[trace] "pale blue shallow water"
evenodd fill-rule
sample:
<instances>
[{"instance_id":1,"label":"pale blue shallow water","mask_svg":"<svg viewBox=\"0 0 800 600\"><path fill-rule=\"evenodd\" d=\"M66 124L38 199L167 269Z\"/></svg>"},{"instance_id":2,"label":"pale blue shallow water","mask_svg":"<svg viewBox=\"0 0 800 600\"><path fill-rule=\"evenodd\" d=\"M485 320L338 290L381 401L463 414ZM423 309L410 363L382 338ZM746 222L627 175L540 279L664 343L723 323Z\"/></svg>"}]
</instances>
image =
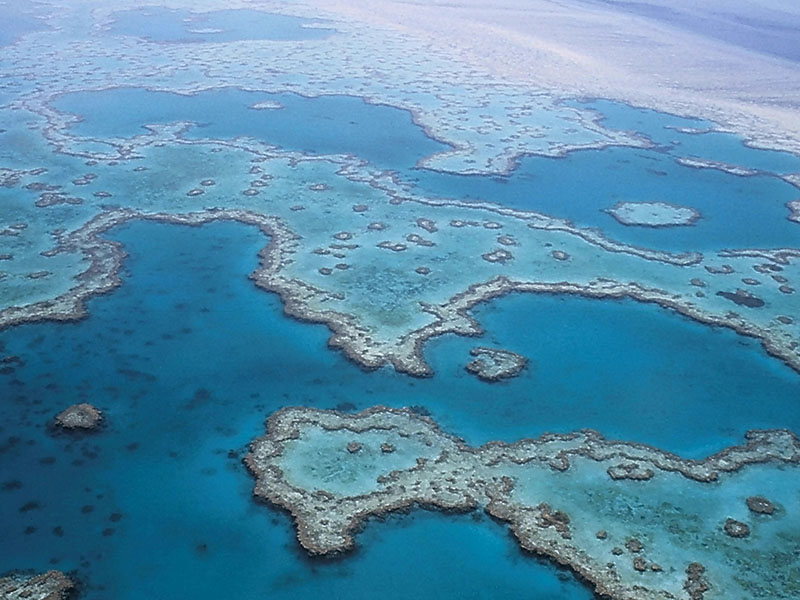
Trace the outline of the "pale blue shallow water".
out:
<instances>
[{"instance_id":1,"label":"pale blue shallow water","mask_svg":"<svg viewBox=\"0 0 800 600\"><path fill-rule=\"evenodd\" d=\"M110 15L113 20L108 29L109 34L140 37L156 42L179 43L220 43L245 40L309 40L326 38L334 32L330 29L306 26L320 22L296 17L248 9L231 9L197 13L184 9L171 9L159 6L147 6L141 8L117 12Z\"/></svg>"},{"instance_id":2,"label":"pale blue shallow water","mask_svg":"<svg viewBox=\"0 0 800 600\"><path fill-rule=\"evenodd\" d=\"M37 18L41 8L26 2L19 0L7 0L0 3L0 43L0 47L12 44L26 34L32 32L46 28L44 22Z\"/></svg>"},{"instance_id":3,"label":"pale blue shallow water","mask_svg":"<svg viewBox=\"0 0 800 600\"><path fill-rule=\"evenodd\" d=\"M369 598L378 587L386 598L420 597L589 599L591 595L572 577L521 553L503 528L492 521L419 512L368 525L356 553L339 561L309 560L298 550L288 516L252 502L252 480L239 461L246 444L264 431L265 416L285 404L360 409L375 404L423 406L448 429L474 444L591 426L612 437L645 442L697 458L741 439L744 430L755 427L800 427L797 374L765 355L759 346L723 330L713 330L653 306L575 298L511 296L481 307L475 314L488 329L484 339L442 338L431 342L426 353L438 375L419 381L382 369L368 374L326 347L327 329L284 318L278 298L255 289L247 278L266 239L252 227L216 223L198 229L139 222L112 232L128 249L122 288L89 302L90 317L74 324L29 324L0 333L3 355L18 355L24 364L0 376L0 473L0 521L3 525L0 570L51 567L80 570L86 599L267 598ZM471 345L488 342L522 352L532 359L532 366L521 377L501 385L484 384L463 371ZM48 435L44 424L62 407L86 399L106 411L110 426L96 435L79 438ZM41 505L20 513L28 501ZM6 489L16 479L22 488Z\"/></svg>"},{"instance_id":4,"label":"pale blue shallow water","mask_svg":"<svg viewBox=\"0 0 800 600\"><path fill-rule=\"evenodd\" d=\"M129 87L116 89L68 94L55 99L57 109L84 117L71 128L75 135L90 137L131 137L145 132L142 125L186 120L198 123L185 134L190 138L231 139L246 135L287 149L315 154L352 153L383 169L395 170L423 195L492 202L525 210L533 210L568 219L581 226L598 228L614 239L635 245L674 251L712 251L725 248L790 247L800 244L800 227L789 221L786 203L798 199L798 189L771 174L743 178L716 170L685 167L675 163L675 157L692 155L762 169L769 173L800 172L800 158L787 153L750 149L734 136L716 133L696 134L677 133L673 128L691 126L704 128L709 124L600 100L587 105L602 113L609 128L638 130L660 145L656 149L612 148L574 152L563 158L531 156L521 158L518 167L508 176L464 176L414 168L422 158L447 149L445 145L429 138L412 120L410 113L396 108L365 103L362 99L348 96L305 97L294 94L268 94L228 88L188 96ZM694 226L663 229L623 226L604 211L620 202L664 201L696 208L703 216ZM267 100L278 101L283 109L253 110L250 105Z\"/></svg>"}]
</instances>

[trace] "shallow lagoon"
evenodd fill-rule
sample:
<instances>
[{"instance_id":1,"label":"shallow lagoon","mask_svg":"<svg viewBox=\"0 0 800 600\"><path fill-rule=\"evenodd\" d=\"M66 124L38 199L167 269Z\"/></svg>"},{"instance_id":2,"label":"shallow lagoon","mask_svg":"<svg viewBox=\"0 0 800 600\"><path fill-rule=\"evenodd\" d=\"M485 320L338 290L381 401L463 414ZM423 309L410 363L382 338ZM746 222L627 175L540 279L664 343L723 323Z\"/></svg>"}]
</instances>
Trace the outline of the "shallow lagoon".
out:
<instances>
[{"instance_id":1,"label":"shallow lagoon","mask_svg":"<svg viewBox=\"0 0 800 600\"><path fill-rule=\"evenodd\" d=\"M273 94L228 88L200 92L191 96L133 88L117 88L109 90L66 94L55 99L55 108L84 117L70 129L75 135L90 137L118 137L127 138L146 133L142 125L186 121L197 123L184 135L190 139L233 139L244 135L289 150L315 154L354 154L384 169L412 168L420 158L445 149L444 145L430 139L413 122L409 112L388 106L369 104L360 98L349 96L323 96L312 98L290 93ZM251 108L263 102L276 103L277 108Z\"/></svg>"},{"instance_id":2,"label":"shallow lagoon","mask_svg":"<svg viewBox=\"0 0 800 600\"><path fill-rule=\"evenodd\" d=\"M449 147L428 137L413 121L409 111L369 103L351 96L323 96L311 99L295 94L269 94L229 88L204 91L191 96L133 88L117 88L108 90L66 94L54 100L56 109L84 117L70 129L75 135L89 137L132 137L146 132L142 125L186 120L197 124L184 134L191 139L205 138L228 139L246 135L288 150L320 154L354 154L383 169L395 170L422 195L491 202L524 210L533 210L570 220L579 225L598 228L616 240L640 246L673 251L712 251L728 248L793 247L800 241L800 227L789 221L786 203L798 199L798 189L769 173L745 178L713 169L699 169L676 164L676 157L694 155L774 172L800 171L800 158L787 153L750 149L734 136L716 133L692 134L675 132L675 127L704 127L708 124L600 100L587 106L602 112L609 127L622 129L635 127L658 144L679 144L646 149L623 147L573 152L563 158L533 156L521 157L518 167L508 176L464 176L415 168L419 160ZM694 208L703 216L694 226L663 229L624 226L604 211L619 202L663 201ZM283 108L252 109L252 105L269 100Z\"/></svg>"},{"instance_id":3,"label":"shallow lagoon","mask_svg":"<svg viewBox=\"0 0 800 600\"><path fill-rule=\"evenodd\" d=\"M590 426L612 437L653 443L688 456L700 456L739 440L751 427L800 427L797 374L765 355L757 344L726 331L710 329L650 305L516 295L480 307L475 313L488 330L484 339L443 338L432 342L426 353L438 373L432 380L414 380L385 369L367 374L325 346L327 329L284 318L278 298L258 290L246 279L265 240L255 229L229 223L193 228L139 222L112 232L129 250L122 288L89 302L91 317L75 324L31 324L0 333L4 355L17 354L25 364L0 377L4 430L0 431L3 483L19 479L22 489L0 491L0 522L14 523L0 548L0 571L15 568L77 568L88 577L86 599L196 596L210 598L296 597L324 592L334 597L367 597L378 581L389 597L407 597L410 584L416 597L518 597L524 593L543 598L589 599L590 595L573 578L520 553L504 529L489 520L416 513L369 526L359 540L364 550L340 562L310 561L298 551L288 517L252 502L252 480L241 465L239 452L262 431L266 415L283 405L360 408L376 404L424 406L449 430L476 443ZM468 349L475 344L496 344L529 355L533 365L519 378L500 386L483 383L464 372ZM61 407L89 399L107 412L110 427L96 435L80 438L46 435L44 425ZM42 505L19 512L31 500Z\"/></svg>"}]
</instances>

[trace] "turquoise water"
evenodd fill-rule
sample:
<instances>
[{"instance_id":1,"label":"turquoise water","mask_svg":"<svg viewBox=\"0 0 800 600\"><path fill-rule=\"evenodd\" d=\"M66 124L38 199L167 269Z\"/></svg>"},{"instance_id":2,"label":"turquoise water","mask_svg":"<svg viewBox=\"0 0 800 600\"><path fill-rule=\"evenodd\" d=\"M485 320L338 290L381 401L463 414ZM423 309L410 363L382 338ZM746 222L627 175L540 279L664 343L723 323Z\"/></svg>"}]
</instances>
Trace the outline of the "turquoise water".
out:
<instances>
[{"instance_id":1,"label":"turquoise water","mask_svg":"<svg viewBox=\"0 0 800 600\"><path fill-rule=\"evenodd\" d=\"M289 515L253 501L253 482L241 459L273 411L292 404L354 412L377 404L414 407L472 445L592 427L610 438L646 443L696 460L737 443L750 428L800 428L800 375L766 354L759 343L724 329L707 327L654 305L563 296L513 294L476 307L472 313L487 330L481 338L439 337L423 347L436 376L418 380L386 368L366 372L327 345L328 329L286 318L279 298L257 289L248 278L267 239L257 229L232 222L193 227L133 222L108 233L129 252L122 269L123 286L88 303L89 316L79 322L30 324L0 331L0 576L10 570L61 569L80 580L79 598L90 600L229 600L326 598L590 600L592 593L571 573L521 551L505 527L482 514L452 515L416 510L367 523L352 554L334 559L313 559L301 550ZM184 95L125 86L102 91L62 94L53 101L58 109L82 117L70 130L87 139L146 135L145 125L191 120L186 138L229 140L244 136L291 151L316 155L351 154L369 163L367 168L393 171L421 195L486 201L561 216L627 243L676 251L744 247L800 246L800 228L787 220L786 204L800 193L777 176L800 171L800 156L750 148L732 134L679 132L677 128L713 129L714 124L600 100L566 101L565 105L593 110L606 127L636 132L652 140L654 147L575 151L560 159L524 155L506 176L461 176L418 168L422 159L451 148L416 125L411 112L342 94L317 97L226 88ZM248 8L205 12L151 5L127 10L91 2L0 0L0 95L0 106L36 91L131 85L195 86L217 80L204 70L218 53L229 63L264 58L263 76L244 82L241 68L225 74L241 86L310 89L326 79L326 89L364 88L363 75L393 64L405 42L389 34L386 57L363 56L356 48L365 32L320 19L290 17ZM24 276L24 264L57 227L69 230L105 201L147 208L221 205L240 191L238 175L260 160L242 151L214 155L217 147L147 148L145 159L107 163L61 154L43 140L44 116L7 108L0 122L5 167L49 167L19 183L58 183L84 197L84 205L36 208L36 187L7 189L5 223L26 221L30 227L8 240L15 253L1 286ZM621 226L604 211L620 201L667 201L696 208L704 216L694 227L661 230ZM508 349L526 355L530 364L517 378L487 385L464 370L476 344ZM479 77L446 72L441 81L412 83L404 101L436 108L481 95ZM51 430L52 417L66 406L86 400L106 414L106 427L88 436ZM263 165L281 173L257 199L293 198L292 186L330 180L310 162L300 164L287 185L284 163ZM592 490L601 513L618 508L603 473L588 478L570 469L571 501L578 506ZM630 524L661 518L660 508L675 499L670 477L656 482L657 502L626 513ZM499 118L524 118L518 90L507 86L490 93L517 106L463 107ZM679 166L679 157L695 157L759 169L755 178ZM789 509L770 525L782 552L797 546L796 517ZM335 47L352 53L350 73L304 62ZM758 35L765 23L744 26L761 46L783 40L784 55L797 49L787 21L770 41ZM338 197L355 224L359 185L352 193L320 194L332 219ZM798 496L791 476L765 490L785 508ZM390 291L398 287L384 258L376 258L367 288L385 280ZM714 486L707 486L708 516L718 510L747 511L740 497L712 507ZM328 237L310 211L296 221L309 236ZM697 530L694 520L677 517L660 530ZM450 128L473 121L453 110L442 117ZM100 172L94 188L74 179L87 170ZM549 473L527 483L547 486L565 474ZM49 26L46 38L34 34L16 49L7 46ZM397 449L390 459L400 465L412 457ZM84 150L110 146L85 139ZM747 470L762 490L765 476ZM115 196L96 195L101 182ZM184 194L198 184L206 195ZM298 72L282 71L297 58ZM216 179L199 185L200 172Z\"/></svg>"},{"instance_id":2,"label":"turquoise water","mask_svg":"<svg viewBox=\"0 0 800 600\"><path fill-rule=\"evenodd\" d=\"M687 456L700 456L739 440L752 427L800 427L797 374L765 355L758 345L724 330L711 329L652 306L548 296L509 296L475 311L488 330L481 340L447 337L432 341L426 353L438 375L417 381L384 368L368 374L326 347L327 329L285 319L278 298L255 289L247 278L266 239L251 227L219 223L198 228L136 223L112 232L128 249L121 288L89 302L90 317L74 324L29 324L0 333L2 355L18 355L22 363L0 377L0 463L0 522L4 523L0 571L16 568L80 569L86 599L299 597L324 594L336 598L372 596L377 585L388 598L420 597L589 599L591 595L572 577L521 553L503 528L490 520L418 512L366 527L355 554L342 561L309 560L298 549L288 516L252 502L252 482L239 460L248 442L263 432L263 420L282 405L359 408L376 404L424 406L444 427L474 444L591 426L612 437L652 443ZM533 365L508 384L486 385L464 372L470 346L489 343L527 354ZM87 399L106 411L109 426L99 434L77 438L49 435L44 424L63 407Z\"/></svg>"},{"instance_id":3,"label":"turquoise water","mask_svg":"<svg viewBox=\"0 0 800 600\"><path fill-rule=\"evenodd\" d=\"M570 576L521 554L503 528L486 519L419 514L368 527L360 541L366 549L342 561L309 560L298 550L289 517L252 502L252 481L240 463L241 449L262 431L267 414L285 404L308 404L328 407L351 400L366 404L370 378L383 378L384 372L368 376L325 347L326 329L284 319L276 299L253 288L246 278L265 239L253 229L230 224L213 225L200 229L138 224L114 233L130 250L122 289L90 302L91 317L76 324L26 326L1 334L4 352L18 355L25 364L0 379L2 405L0 509L4 543L0 545L0 571L15 568L78 568L85 579L84 598L292 598L324 595L335 598L372 597L377 585L388 598L420 597L515 598L530 592L544 598L587 599L591 595ZM107 412L109 426L100 434L79 438L48 435L43 424L63 405L89 398ZM408 390L408 379L390 377L394 391ZM19 511L30 501L40 505Z\"/></svg>"},{"instance_id":4,"label":"turquoise water","mask_svg":"<svg viewBox=\"0 0 800 600\"><path fill-rule=\"evenodd\" d=\"M609 127L621 129L637 128L659 144L679 143L673 147L648 150L622 147L572 152L566 158L524 157L508 177L455 175L414 168L418 161L448 147L431 139L413 122L409 112L386 106L369 104L358 98L347 96L304 97L296 94L270 94L227 88L189 96L131 88L119 88L101 91L66 94L55 99L57 109L84 117L71 128L75 135L90 137L131 137L145 132L142 125L187 120L198 124L185 134L190 138L232 139L241 136L250 136L285 149L316 154L354 154L381 168L396 170L423 195L488 201L516 208L537 211L568 219L579 225L598 228L614 239L640 246L675 251L712 251L725 248L798 246L800 235L797 225L788 221L786 203L798 199L799 191L781 179L767 174L743 178L716 170L685 167L674 162L677 156L693 155L777 172L800 171L800 158L787 153L757 150L744 146L737 137L720 134L682 134L669 127L707 127L707 123L597 100L589 106L602 112ZM693 226L664 229L623 226L604 211L622 201L664 201L696 208L704 217ZM255 110L249 107L263 101L277 102L284 108Z\"/></svg>"},{"instance_id":5,"label":"turquoise water","mask_svg":"<svg viewBox=\"0 0 800 600\"><path fill-rule=\"evenodd\" d=\"M306 26L320 22L295 17L249 9L234 9L197 13L184 9L172 9L156 6L146 7L112 13L113 22L109 28L110 34L140 37L156 42L187 43L220 43L247 40L306 40L326 38L334 32L330 29Z\"/></svg>"},{"instance_id":6,"label":"turquoise water","mask_svg":"<svg viewBox=\"0 0 800 600\"><path fill-rule=\"evenodd\" d=\"M724 248L797 246L800 241L800 227L788 220L786 204L800 196L797 189L780 179L766 175L745 178L710 169L696 169L680 165L668 154L629 148L608 148L604 150L574 152L563 158L527 157L521 159L518 167L509 177L468 176L418 171L410 176L423 194L454 197L472 201L489 201L525 210L533 210L568 219L579 225L601 229L611 238L639 246L676 251L712 251ZM661 201L696 208L703 216L694 226L663 229L624 226L604 211L619 202Z\"/></svg>"},{"instance_id":7,"label":"turquoise water","mask_svg":"<svg viewBox=\"0 0 800 600\"><path fill-rule=\"evenodd\" d=\"M230 88L202 92L191 96L133 88L119 88L110 90L66 94L56 99L55 106L62 111L81 115L85 118L71 129L76 135L91 137L132 137L146 132L141 125L189 120L197 124L185 136L189 138L232 139L243 135L291 150L315 154L354 154L383 168L412 168L420 158L447 148L429 138L414 124L409 112L388 106L368 104L359 98L348 96L325 96L310 98L291 93L277 94L251 92ZM282 109L252 109L252 105L266 101L278 102Z\"/></svg>"},{"instance_id":8,"label":"turquoise water","mask_svg":"<svg viewBox=\"0 0 800 600\"><path fill-rule=\"evenodd\" d=\"M637 109L621 103L602 99L585 102L570 102L566 104L597 110L602 116L602 123L609 128L632 131L645 135L655 143L665 147L673 155L701 158L781 174L800 172L800 156L783 151L756 149L744 144L738 136L726 133L712 132L699 134L679 132L673 128L693 128L701 130L714 127L713 122L697 119L689 119L646 109Z\"/></svg>"},{"instance_id":9,"label":"turquoise water","mask_svg":"<svg viewBox=\"0 0 800 600\"><path fill-rule=\"evenodd\" d=\"M676 132L675 127L706 129L711 123L632 107L611 101L598 100L588 103L570 102L566 104L593 109L601 115L603 124L612 129L634 131L651 139L658 147L650 150L622 147L573 152L564 158L522 157L516 169L507 177L464 176L419 170L409 175L423 193L440 196L446 195L473 201L490 201L525 210L534 210L568 219L579 225L598 228L614 239L640 246L675 251L712 251L724 248L795 247L800 243L800 232L797 225L788 221L786 203L800 198L797 188L770 174L800 172L800 157L789 153L754 149L744 145L739 137L718 133L689 134ZM694 208L703 216L694 226L663 229L624 226L604 211L619 202L661 201ZM679 165L675 158L691 156L763 170L763 175L742 177L712 169L698 169Z\"/></svg>"}]
</instances>

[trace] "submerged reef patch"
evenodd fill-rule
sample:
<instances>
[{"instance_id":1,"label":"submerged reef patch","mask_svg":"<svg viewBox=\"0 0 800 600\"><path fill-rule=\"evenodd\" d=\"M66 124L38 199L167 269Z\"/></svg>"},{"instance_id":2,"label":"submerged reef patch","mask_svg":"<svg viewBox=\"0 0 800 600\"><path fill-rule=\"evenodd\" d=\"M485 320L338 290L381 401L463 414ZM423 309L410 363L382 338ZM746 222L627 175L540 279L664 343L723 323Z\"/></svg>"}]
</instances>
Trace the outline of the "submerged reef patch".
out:
<instances>
[{"instance_id":1,"label":"submerged reef patch","mask_svg":"<svg viewBox=\"0 0 800 600\"><path fill-rule=\"evenodd\" d=\"M784 318L798 272L800 251L792 248L727 250L706 257L697 253L674 254L638 248L614 242L595 231L577 228L564 221L537 214L492 206L403 196L385 180L365 179L362 172L355 170L346 172L351 184L367 181L375 191L370 205L373 212L383 211L387 218L417 213L420 207L444 213L490 214L503 223L520 249L512 257L505 247L498 248L494 229L480 226L485 220L450 219L465 226L439 230L432 221L414 220L432 239L409 233L403 236L418 243L378 240L365 244L365 236L376 235L373 227L345 230L326 213L326 204L314 204L299 212L269 203L276 215L243 208L212 208L191 212L156 212L110 207L73 232L55 232L56 246L45 250L47 257L84 257L77 265L90 265L59 295L28 303L20 302L0 308L0 328L39 319L70 320L84 317L86 298L113 290L120 282L118 272L125 254L120 244L101 238L108 229L137 218L192 226L226 219L256 226L270 239L260 256L260 266L250 275L256 286L281 296L287 314L301 320L326 324L333 333L328 343L367 369L389 364L399 371L421 377L433 374L421 351L426 340L448 333L473 336L483 333L479 325L468 313L475 305L512 292L575 294L597 299L629 299L656 304L706 324L724 326L761 341L766 351L800 372L800 333L795 322ZM744 291L731 298L730 274L756 272L742 283L759 286L758 297ZM390 257L390 269L377 269L370 253L376 248ZM730 300L736 300L741 312L730 311ZM696 281L703 281L706 287L698 294ZM346 206L347 219L359 218ZM58 285L71 281L59 276ZM602 276L607 269L614 277Z\"/></svg>"},{"instance_id":2,"label":"submerged reef patch","mask_svg":"<svg viewBox=\"0 0 800 600\"><path fill-rule=\"evenodd\" d=\"M776 526L774 519L751 519L742 492L768 489L795 502L785 510L794 512L800 487L800 440L786 430L750 431L745 445L728 448L703 460L688 460L645 445L608 440L591 430L564 435L549 434L513 443L494 442L475 448L442 431L433 420L409 410L376 406L355 415L307 408L285 408L269 417L266 435L254 441L244 461L256 479L254 495L293 514L299 543L312 555L346 552L354 547L354 536L366 519L417 506L450 511L482 510L507 524L523 549L547 557L575 571L601 595L616 600L718 598L796 599L800 584L791 574L800 568L800 525L796 519Z\"/></svg>"},{"instance_id":3,"label":"submerged reef patch","mask_svg":"<svg viewBox=\"0 0 800 600\"><path fill-rule=\"evenodd\" d=\"M701 218L700 213L691 207L679 206L664 202L620 202L605 211L623 225L657 228L685 226L691 225Z\"/></svg>"}]
</instances>

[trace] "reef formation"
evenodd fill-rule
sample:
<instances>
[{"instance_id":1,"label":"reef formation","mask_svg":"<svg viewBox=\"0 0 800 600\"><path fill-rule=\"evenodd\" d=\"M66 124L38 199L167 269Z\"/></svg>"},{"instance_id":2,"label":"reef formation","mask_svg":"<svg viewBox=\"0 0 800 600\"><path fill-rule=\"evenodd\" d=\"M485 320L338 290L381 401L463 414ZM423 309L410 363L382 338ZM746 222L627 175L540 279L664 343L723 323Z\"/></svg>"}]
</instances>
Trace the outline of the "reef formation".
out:
<instances>
[{"instance_id":1,"label":"reef formation","mask_svg":"<svg viewBox=\"0 0 800 600\"><path fill-rule=\"evenodd\" d=\"M402 110L441 150L419 159L417 167L464 175L509 173L523 155L563 156L572 149L617 146L652 148L654 143L629 132L606 127L600 115L547 93L532 94L529 85L487 85L487 72L384 27L366 27L334 13L325 39L239 41L223 44L153 43L142 37L110 34L120 6L96 7L75 40L59 27L30 33L8 48L9 80L36 81L13 93L13 102L0 107L17 142L27 148L25 155L3 154L0 170L0 197L20 215L0 229L0 277L7 289L0 300L0 328L41 319L65 320L83 317L86 297L115 289L125 249L99 237L112 226L139 217L192 225L228 217L261 227L272 238L260 268L251 277L257 286L281 295L288 315L327 325L331 330L330 344L367 369L387 365L419 377L433 374L421 351L426 339L448 333L476 336L483 332L468 312L475 304L511 292L580 294L591 298L626 298L657 304L707 324L726 327L762 341L767 351L800 372L800 323L790 317L797 307L798 256L750 248L734 252L665 252L616 241L598 231L538 212L509 209L496 204L430 198L392 171L382 171L357 156L292 152L253 137L202 138L203 128L186 121L136 124L128 138L80 133L81 115L59 111L58 100L73 94L113 94L129 88L190 98L228 90L255 94L254 82L269 81L269 92L308 97L349 95ZM678 156L681 165L749 176L763 171L719 161ZM319 18L309 6L270 4L275 13ZM262 90L266 97L251 97L248 112L284 110ZM204 2L192 6L195 18L213 20L214 3ZM176 63L198 71L197 77L176 76ZM380 48L384 66L376 71L372 48ZM236 0L230 9L251 10L250 4ZM123 72L107 67L119 60L129 65ZM797 174L780 173L786 181L798 186Z\"/></svg>"},{"instance_id":2,"label":"reef formation","mask_svg":"<svg viewBox=\"0 0 800 600\"><path fill-rule=\"evenodd\" d=\"M606 211L620 223L629 226L637 226L657 228L687 226L694 224L701 217L700 213L691 207L679 206L664 202L621 202Z\"/></svg>"},{"instance_id":3,"label":"reef formation","mask_svg":"<svg viewBox=\"0 0 800 600\"><path fill-rule=\"evenodd\" d=\"M312 555L342 553L354 548L354 535L368 519L417 506L447 511L472 511L478 509L507 524L523 549L569 567L603 596L618 600L744 598L796 599L800 584L793 575L800 566L796 500L799 487L800 441L789 431L776 430L748 432L745 445L730 447L703 460L689 460L640 444L610 441L590 429L566 435L548 434L510 444L497 441L475 448L442 431L433 420L410 411L377 406L355 415L307 408L284 408L269 417L266 435L254 441L244 461L256 479L254 496L284 509L293 515L300 544Z\"/></svg>"},{"instance_id":4,"label":"reef formation","mask_svg":"<svg viewBox=\"0 0 800 600\"><path fill-rule=\"evenodd\" d=\"M166 212L108 206L74 231L57 231L55 247L45 247L40 254L70 266L59 270L58 280L15 278L16 291L0 310L0 327L44 319L67 320L85 316L84 300L92 295L110 291L119 284L118 271L124 257L123 247L100 236L115 226L136 218L198 226L216 220L233 220L261 228L270 239L261 256L261 266L251 275L256 286L281 295L287 314L305 321L324 323L333 331L329 344L368 369L389 363L399 371L423 377L433 373L421 354L425 340L447 333L475 336L483 332L468 312L475 304L512 292L577 294L594 298L627 298L660 305L706 324L724 326L761 341L768 352L800 371L800 326L786 317L800 266L796 249L723 250L715 254L686 253L678 254L644 249L616 242L595 231L538 213L483 204L421 198L411 194L389 178L369 175L358 167L322 161L280 157L258 159L260 170L270 169L272 195L237 202L235 207L194 209L190 198ZM297 177L319 175L337 167L337 177L328 180L326 196L288 207L281 201ZM369 211L337 211L340 195L356 187ZM389 229L372 227L377 222L392 222L412 244L378 238ZM743 284L758 301L735 302ZM381 219L364 224L352 220L368 213ZM188 144L199 153L209 152L205 144ZM320 194L293 189L292 194ZM425 231L426 238L414 233L414 229Z\"/></svg>"},{"instance_id":5,"label":"reef formation","mask_svg":"<svg viewBox=\"0 0 800 600\"><path fill-rule=\"evenodd\" d=\"M0 328L42 320L70 321L87 315L86 300L120 286L125 247L104 237L113 228L140 219L195 227L224 219L259 229L266 238L250 280L261 289L279 295L289 316L329 327L330 344L367 369L387 365L416 377L433 374L422 353L426 340L445 334L481 336L481 326L469 313L476 305L512 292L574 294L606 300L627 299L654 304L711 326L723 326L761 341L767 351L800 373L800 325L796 290L800 276L800 250L754 248L672 252L639 247L557 217L490 204L427 197L395 171L342 151L326 154L277 148L269 137L203 136L214 124L166 119L131 123L132 137L81 133L82 115L59 111L58 102L72 94L108 96L129 88L190 98L228 90L257 94L247 116L281 115L292 109L271 98L354 97L400 110L440 150L411 158L410 165L446 174L506 176L525 155L561 157L576 149L653 148L657 142L611 126L564 90L499 75L497 65L528 65L541 72L542 62L499 59L488 68L462 50L397 30L399 21L376 26L372 18L350 19L355 3L266 1L257 7L285 14L329 17L324 36L287 40L251 38L207 44L224 31L211 26L219 1L197 0L185 12L184 24L210 23L186 31L195 44L123 34L115 29L123 8L141 9L135 1L46 8L39 27L3 47L4 75L0 91L0 201L10 215L0 225ZM482 510L509 525L521 547L570 567L602 594L615 598L797 598L796 439L786 431L751 431L747 443L700 461L688 461L642 445L612 442L591 431L472 448L412 412L376 408L354 416L291 408L272 416L267 436L255 442L246 462L257 478L256 495L293 512L302 546L318 555L352 548L354 531L369 517L417 505L449 510ZM658 227L690 224L700 216L691 209L662 203L623 203L611 214L624 224ZM527 360L513 352L479 346L467 370L490 382L520 373ZM0 579L0 597L61 597L72 583L56 571L35 577ZM720 120L720 125L769 147L799 149L794 130L769 128L746 114ZM677 155L679 165L745 177L773 175L800 188L800 174ZM67 429L92 429L103 416L91 405L78 404L57 415L55 423ZM700 103L636 101L636 106L673 107L692 115L691 106L720 106L701 97ZM247 0L232 0L228 8L267 16ZM800 222L800 201L788 202L789 220ZM701 123L691 134L719 130L714 123ZM393 3L392 21L410 9ZM139 114L127 105L119 117Z\"/></svg>"},{"instance_id":6,"label":"reef formation","mask_svg":"<svg viewBox=\"0 0 800 600\"><path fill-rule=\"evenodd\" d=\"M787 218L791 221L798 223L800 223L800 200L788 202L787 208L788 206L790 213Z\"/></svg>"},{"instance_id":7,"label":"reef formation","mask_svg":"<svg viewBox=\"0 0 800 600\"><path fill-rule=\"evenodd\" d=\"M14 574L0 579L0 596L5 600L65 600L68 594L74 587L73 582L64 574L59 571L51 570L42 574L34 575Z\"/></svg>"},{"instance_id":8,"label":"reef formation","mask_svg":"<svg viewBox=\"0 0 800 600\"><path fill-rule=\"evenodd\" d=\"M476 358L465 366L466 370L484 381L493 382L519 375L528 363L528 359L523 356L508 350L480 346L471 349L470 354Z\"/></svg>"},{"instance_id":9,"label":"reef formation","mask_svg":"<svg viewBox=\"0 0 800 600\"><path fill-rule=\"evenodd\" d=\"M87 403L81 403L70 406L58 414L55 418L55 425L63 429L70 430L95 430L101 425L103 418L102 412L92 405Z\"/></svg>"}]
</instances>

